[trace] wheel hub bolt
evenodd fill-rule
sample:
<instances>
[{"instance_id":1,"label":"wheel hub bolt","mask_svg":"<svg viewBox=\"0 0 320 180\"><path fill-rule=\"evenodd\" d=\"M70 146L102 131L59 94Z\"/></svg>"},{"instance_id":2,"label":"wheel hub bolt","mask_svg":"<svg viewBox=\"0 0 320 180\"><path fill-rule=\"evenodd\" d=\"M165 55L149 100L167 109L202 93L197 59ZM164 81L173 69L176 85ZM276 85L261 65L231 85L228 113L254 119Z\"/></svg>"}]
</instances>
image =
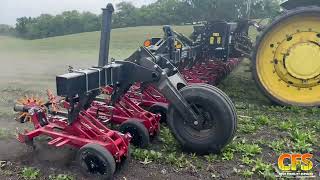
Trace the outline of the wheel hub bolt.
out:
<instances>
[{"instance_id":1,"label":"wheel hub bolt","mask_svg":"<svg viewBox=\"0 0 320 180\"><path fill-rule=\"evenodd\" d=\"M194 125L198 126L197 125L199 124L198 121L194 121Z\"/></svg>"}]
</instances>

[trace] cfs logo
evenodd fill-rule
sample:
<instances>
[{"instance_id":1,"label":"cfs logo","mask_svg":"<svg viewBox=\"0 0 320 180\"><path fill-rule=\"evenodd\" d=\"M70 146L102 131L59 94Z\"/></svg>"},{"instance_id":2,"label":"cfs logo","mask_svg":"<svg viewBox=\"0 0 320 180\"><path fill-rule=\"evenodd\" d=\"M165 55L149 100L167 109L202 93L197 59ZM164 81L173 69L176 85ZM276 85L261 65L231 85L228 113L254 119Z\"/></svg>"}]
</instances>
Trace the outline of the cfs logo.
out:
<instances>
[{"instance_id":1,"label":"cfs logo","mask_svg":"<svg viewBox=\"0 0 320 180\"><path fill-rule=\"evenodd\" d=\"M298 171L296 170L308 171L312 170L313 166L313 164L311 160L313 156L313 155L308 153L306 154L282 154L278 159L278 166L280 170L285 171ZM297 168L299 167L300 169Z\"/></svg>"}]
</instances>

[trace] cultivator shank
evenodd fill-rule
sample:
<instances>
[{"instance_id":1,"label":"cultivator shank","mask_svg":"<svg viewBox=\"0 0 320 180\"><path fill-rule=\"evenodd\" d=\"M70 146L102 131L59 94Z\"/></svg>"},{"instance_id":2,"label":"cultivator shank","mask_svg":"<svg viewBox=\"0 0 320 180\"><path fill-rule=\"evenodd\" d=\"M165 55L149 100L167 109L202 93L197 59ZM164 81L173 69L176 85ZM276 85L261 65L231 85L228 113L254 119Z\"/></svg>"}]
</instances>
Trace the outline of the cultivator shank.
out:
<instances>
[{"instance_id":1,"label":"cultivator shank","mask_svg":"<svg viewBox=\"0 0 320 180\"><path fill-rule=\"evenodd\" d=\"M225 62L218 61L212 60L199 63L190 68L185 68L180 71L188 83L204 83L214 85L216 85L223 79L232 72L233 69L237 67L241 60L236 58L232 58Z\"/></svg>"},{"instance_id":2,"label":"cultivator shank","mask_svg":"<svg viewBox=\"0 0 320 180\"><path fill-rule=\"evenodd\" d=\"M121 124L129 119L135 119L142 123L148 131L150 136L155 136L153 135L158 134L160 126L159 122L160 120L160 116L158 115L153 114L143 109L135 102L126 96L123 96L112 108L109 104L111 103L107 99L103 99L103 101L93 101L90 108L86 111L91 115L96 117L106 123L112 122L114 124Z\"/></svg>"}]
</instances>

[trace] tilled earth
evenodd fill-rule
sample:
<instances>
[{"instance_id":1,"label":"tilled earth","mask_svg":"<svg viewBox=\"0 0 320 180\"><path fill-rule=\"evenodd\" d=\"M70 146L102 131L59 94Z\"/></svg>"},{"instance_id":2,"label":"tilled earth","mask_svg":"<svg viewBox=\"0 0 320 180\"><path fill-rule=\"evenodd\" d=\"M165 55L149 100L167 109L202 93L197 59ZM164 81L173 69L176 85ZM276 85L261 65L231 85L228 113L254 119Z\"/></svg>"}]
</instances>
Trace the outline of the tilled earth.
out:
<instances>
[{"instance_id":1,"label":"tilled earth","mask_svg":"<svg viewBox=\"0 0 320 180\"><path fill-rule=\"evenodd\" d=\"M23 167L33 167L40 170L40 173L37 179L49 179L49 175L67 174L76 179L83 180L89 180L91 177L86 177L79 173L79 170L75 161L76 150L68 147L60 149L57 149L49 146L44 143L37 143L37 148L35 149L20 144L14 139L0 140L0 145L1 149L0 153L0 157L3 161L1 170L0 179L24 179L22 176ZM126 166L116 172L115 179L131 179L135 180L144 179L154 179L158 180L167 179L182 179L186 180L197 179L208 179L199 174L193 174L187 171L183 172L179 172L173 168L167 165L156 164L144 165L138 161L131 159Z\"/></svg>"}]
</instances>

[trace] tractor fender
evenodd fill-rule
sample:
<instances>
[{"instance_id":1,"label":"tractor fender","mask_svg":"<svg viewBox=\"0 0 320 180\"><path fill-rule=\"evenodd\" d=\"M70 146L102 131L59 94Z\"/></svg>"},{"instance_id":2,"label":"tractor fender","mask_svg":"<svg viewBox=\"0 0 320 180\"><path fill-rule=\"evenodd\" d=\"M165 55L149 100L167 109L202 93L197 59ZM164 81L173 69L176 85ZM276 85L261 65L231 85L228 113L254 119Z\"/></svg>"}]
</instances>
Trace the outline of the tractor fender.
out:
<instances>
[{"instance_id":1,"label":"tractor fender","mask_svg":"<svg viewBox=\"0 0 320 180\"><path fill-rule=\"evenodd\" d=\"M304 0L289 0L281 4L281 7L286 10L290 10L295 9L301 7L313 6L317 6L320 7L320 1L318 0L306 0L308 1Z\"/></svg>"}]
</instances>

